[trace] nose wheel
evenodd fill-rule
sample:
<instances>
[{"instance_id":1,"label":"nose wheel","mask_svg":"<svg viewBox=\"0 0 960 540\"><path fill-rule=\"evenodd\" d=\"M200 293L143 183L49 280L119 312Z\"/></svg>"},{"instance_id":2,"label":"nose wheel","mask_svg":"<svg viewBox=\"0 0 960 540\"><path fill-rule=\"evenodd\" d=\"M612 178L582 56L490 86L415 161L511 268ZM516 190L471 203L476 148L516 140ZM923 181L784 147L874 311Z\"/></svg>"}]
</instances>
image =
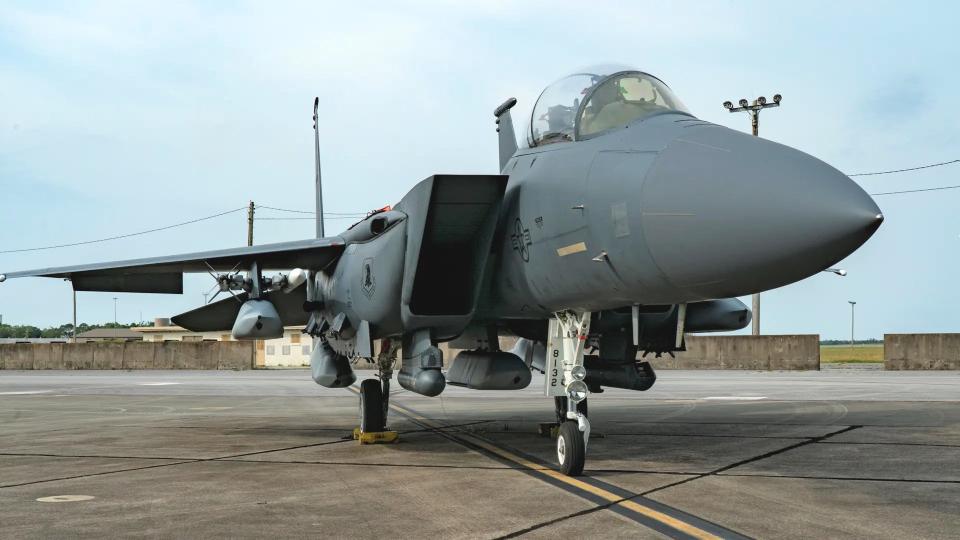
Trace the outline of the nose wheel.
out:
<instances>
[{"instance_id":1,"label":"nose wheel","mask_svg":"<svg viewBox=\"0 0 960 540\"><path fill-rule=\"evenodd\" d=\"M579 476L583 472L586 454L586 448L584 436L585 434L579 430L578 422L574 421L565 421L560 426L556 444L557 446L557 457L561 472L569 476Z\"/></svg>"}]
</instances>

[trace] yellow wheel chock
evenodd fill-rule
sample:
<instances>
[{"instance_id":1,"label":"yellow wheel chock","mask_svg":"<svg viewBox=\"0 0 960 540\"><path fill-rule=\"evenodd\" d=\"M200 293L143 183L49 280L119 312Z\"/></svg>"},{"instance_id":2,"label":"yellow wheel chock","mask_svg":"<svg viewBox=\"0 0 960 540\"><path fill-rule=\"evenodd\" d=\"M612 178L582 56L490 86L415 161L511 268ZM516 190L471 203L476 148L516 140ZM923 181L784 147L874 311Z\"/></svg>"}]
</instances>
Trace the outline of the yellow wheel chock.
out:
<instances>
[{"instance_id":1,"label":"yellow wheel chock","mask_svg":"<svg viewBox=\"0 0 960 540\"><path fill-rule=\"evenodd\" d=\"M353 430L353 439L358 441L362 444L373 444L394 443L399 442L399 434L395 431L371 432L362 432L359 427Z\"/></svg>"}]
</instances>

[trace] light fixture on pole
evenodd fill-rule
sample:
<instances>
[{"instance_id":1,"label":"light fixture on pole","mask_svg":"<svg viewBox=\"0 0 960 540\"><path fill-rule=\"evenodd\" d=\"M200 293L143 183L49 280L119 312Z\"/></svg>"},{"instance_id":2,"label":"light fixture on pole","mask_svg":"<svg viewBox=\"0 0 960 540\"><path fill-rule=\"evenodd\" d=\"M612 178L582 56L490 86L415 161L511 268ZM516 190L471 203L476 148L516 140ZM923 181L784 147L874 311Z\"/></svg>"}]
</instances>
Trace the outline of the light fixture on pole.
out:
<instances>
[{"instance_id":1,"label":"light fixture on pole","mask_svg":"<svg viewBox=\"0 0 960 540\"><path fill-rule=\"evenodd\" d=\"M850 339L851 353L852 355L852 350L854 346L854 335L855 313L855 309L856 301L848 301L851 307L851 335Z\"/></svg>"},{"instance_id":2,"label":"light fixture on pole","mask_svg":"<svg viewBox=\"0 0 960 540\"><path fill-rule=\"evenodd\" d=\"M758 128L759 114L762 109L773 107L779 107L782 97L780 94L775 94L772 99L772 102L768 102L766 97L762 96L755 99L751 105L746 98L741 98L738 103L739 107L735 107L731 101L726 101L722 104L730 113L741 112L748 112L750 116L753 136L758 136ZM752 335L760 335L760 293L756 293L752 295Z\"/></svg>"}]
</instances>

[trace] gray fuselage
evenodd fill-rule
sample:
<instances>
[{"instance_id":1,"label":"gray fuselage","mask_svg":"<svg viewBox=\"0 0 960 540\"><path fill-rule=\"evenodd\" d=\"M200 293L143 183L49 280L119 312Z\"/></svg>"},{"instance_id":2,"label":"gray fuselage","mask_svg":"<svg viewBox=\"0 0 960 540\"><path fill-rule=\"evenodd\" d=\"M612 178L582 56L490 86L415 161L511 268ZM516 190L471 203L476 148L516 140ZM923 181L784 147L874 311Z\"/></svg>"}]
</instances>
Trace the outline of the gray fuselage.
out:
<instances>
[{"instance_id":1,"label":"gray fuselage","mask_svg":"<svg viewBox=\"0 0 960 540\"><path fill-rule=\"evenodd\" d=\"M639 119L623 128L586 140L519 149L501 171L510 176L493 251L492 280L479 301L481 318L540 318L563 309L598 311L634 304L670 304L739 296L779 287L809 277L846 257L869 238L883 220L879 208L859 186L831 166L798 150L678 113L666 113Z\"/></svg>"}]
</instances>

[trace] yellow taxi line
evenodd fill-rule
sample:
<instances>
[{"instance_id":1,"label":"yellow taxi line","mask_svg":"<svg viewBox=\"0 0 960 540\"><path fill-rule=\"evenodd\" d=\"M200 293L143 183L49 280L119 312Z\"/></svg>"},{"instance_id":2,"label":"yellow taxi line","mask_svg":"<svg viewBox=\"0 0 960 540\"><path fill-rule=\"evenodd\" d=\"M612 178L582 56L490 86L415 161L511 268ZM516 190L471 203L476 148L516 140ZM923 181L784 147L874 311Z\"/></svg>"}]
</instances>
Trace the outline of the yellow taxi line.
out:
<instances>
[{"instance_id":1,"label":"yellow taxi line","mask_svg":"<svg viewBox=\"0 0 960 540\"><path fill-rule=\"evenodd\" d=\"M698 539L705 540L719 540L719 537L676 518L652 509L630 500L622 500L623 497L575 478L567 476L555 470L533 462L488 442L465 433L458 433L459 437L468 438L470 443L523 467L545 475L570 486L592 494L638 513ZM394 404L390 404L390 408L423 423L432 429L442 429L443 427L420 415Z\"/></svg>"}]
</instances>

